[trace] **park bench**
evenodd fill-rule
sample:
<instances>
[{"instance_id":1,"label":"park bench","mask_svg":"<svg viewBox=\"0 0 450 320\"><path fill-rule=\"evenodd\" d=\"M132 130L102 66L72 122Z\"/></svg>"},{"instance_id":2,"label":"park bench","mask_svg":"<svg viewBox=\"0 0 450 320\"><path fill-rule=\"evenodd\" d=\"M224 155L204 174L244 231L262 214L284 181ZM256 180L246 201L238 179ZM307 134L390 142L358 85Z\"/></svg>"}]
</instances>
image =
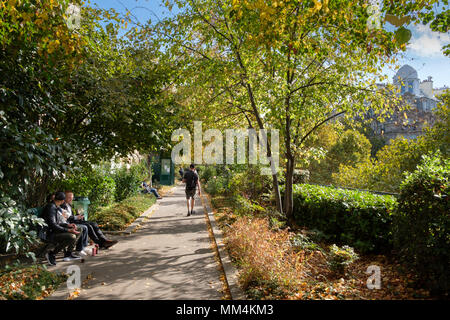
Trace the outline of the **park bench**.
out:
<instances>
[{"instance_id":1,"label":"park bench","mask_svg":"<svg viewBox=\"0 0 450 320\"><path fill-rule=\"evenodd\" d=\"M39 237L41 243L42 244L38 245L36 255L37 257L41 257L44 254L51 244L50 242L46 241L45 241ZM42 218L43 207L35 207L37 208L32 208L27 210L29 214L31 214L39 218ZM41 227L37 227L35 231L39 233Z\"/></svg>"}]
</instances>

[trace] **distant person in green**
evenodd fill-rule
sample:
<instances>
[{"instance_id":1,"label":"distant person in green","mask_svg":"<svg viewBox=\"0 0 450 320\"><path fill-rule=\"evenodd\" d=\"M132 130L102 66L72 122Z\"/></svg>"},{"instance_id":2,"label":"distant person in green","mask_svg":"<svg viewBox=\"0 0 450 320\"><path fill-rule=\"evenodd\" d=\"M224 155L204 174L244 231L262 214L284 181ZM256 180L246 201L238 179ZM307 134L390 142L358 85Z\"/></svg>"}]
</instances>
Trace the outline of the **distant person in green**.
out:
<instances>
[{"instance_id":1,"label":"distant person in green","mask_svg":"<svg viewBox=\"0 0 450 320\"><path fill-rule=\"evenodd\" d=\"M191 163L189 170L185 172L183 177L183 181L186 185L185 190L187 202L187 206L188 212L187 216L190 216L191 214L195 214L194 208L195 202L195 197L197 186L198 188L198 193L200 197L201 195L201 188L199 178L197 173L195 169L195 165Z\"/></svg>"}]
</instances>

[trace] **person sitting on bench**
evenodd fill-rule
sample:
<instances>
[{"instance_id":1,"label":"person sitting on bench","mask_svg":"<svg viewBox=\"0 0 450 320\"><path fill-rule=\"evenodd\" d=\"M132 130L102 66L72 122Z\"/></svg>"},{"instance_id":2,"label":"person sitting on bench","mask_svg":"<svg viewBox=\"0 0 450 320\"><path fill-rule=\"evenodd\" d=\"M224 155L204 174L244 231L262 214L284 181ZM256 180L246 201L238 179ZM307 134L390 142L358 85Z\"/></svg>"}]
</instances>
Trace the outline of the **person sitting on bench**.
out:
<instances>
[{"instance_id":1,"label":"person sitting on bench","mask_svg":"<svg viewBox=\"0 0 450 320\"><path fill-rule=\"evenodd\" d=\"M56 265L56 256L62 249L66 248L64 257L64 261L70 261L80 259L80 257L75 256L72 252L81 233L77 230L77 226L74 224L63 223L61 216L58 212L58 208L64 203L65 195L63 192L57 192L54 197L54 200L49 203L44 207L42 215L48 226L48 241L56 246L54 249L46 253L47 262L51 265Z\"/></svg>"},{"instance_id":2,"label":"person sitting on bench","mask_svg":"<svg viewBox=\"0 0 450 320\"><path fill-rule=\"evenodd\" d=\"M87 256L89 254L87 250L84 249L89 246L88 226L81 224L77 224L77 229L82 232L76 244L76 252L75 254L81 257L83 256ZM58 213L62 216L61 218L64 223L67 223L71 215L71 211L67 209L66 203L64 202L58 209ZM66 195L66 201L67 199L67 193Z\"/></svg>"},{"instance_id":3,"label":"person sitting on bench","mask_svg":"<svg viewBox=\"0 0 450 320\"><path fill-rule=\"evenodd\" d=\"M162 199L162 198L158 193L156 189L151 187L147 185L145 181L142 184L143 189L144 187L144 193L151 193L158 199Z\"/></svg>"},{"instance_id":4,"label":"person sitting on bench","mask_svg":"<svg viewBox=\"0 0 450 320\"><path fill-rule=\"evenodd\" d=\"M92 241L97 244L103 249L107 249L119 242L115 240L108 240L102 232L99 227L97 223L90 221L85 221L84 216L80 214L76 214L72 207L72 203L74 196L73 191L65 191L65 202L60 206L66 210L69 214L68 222L73 223L77 225L82 225L86 227L88 231L88 234Z\"/></svg>"}]
</instances>

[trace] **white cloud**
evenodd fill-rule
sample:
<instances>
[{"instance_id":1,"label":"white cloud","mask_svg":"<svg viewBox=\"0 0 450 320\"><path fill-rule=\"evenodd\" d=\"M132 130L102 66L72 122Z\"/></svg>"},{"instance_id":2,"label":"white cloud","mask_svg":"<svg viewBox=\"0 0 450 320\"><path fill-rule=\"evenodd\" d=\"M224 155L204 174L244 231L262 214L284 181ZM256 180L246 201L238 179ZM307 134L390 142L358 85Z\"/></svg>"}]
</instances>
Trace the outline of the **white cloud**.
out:
<instances>
[{"instance_id":1,"label":"white cloud","mask_svg":"<svg viewBox=\"0 0 450 320\"><path fill-rule=\"evenodd\" d=\"M418 25L413 27L413 35L408 48L415 54L422 57L437 57L442 56L442 47L450 42L450 34L446 33L433 32L428 25Z\"/></svg>"}]
</instances>

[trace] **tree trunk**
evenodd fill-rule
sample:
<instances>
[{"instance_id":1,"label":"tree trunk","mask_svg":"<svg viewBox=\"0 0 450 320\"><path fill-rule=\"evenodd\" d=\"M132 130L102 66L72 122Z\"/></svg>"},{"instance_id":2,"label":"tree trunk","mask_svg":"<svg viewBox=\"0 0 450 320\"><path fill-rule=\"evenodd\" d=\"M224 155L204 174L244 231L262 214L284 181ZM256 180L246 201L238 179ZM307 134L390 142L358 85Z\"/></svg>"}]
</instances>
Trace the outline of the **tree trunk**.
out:
<instances>
[{"instance_id":1,"label":"tree trunk","mask_svg":"<svg viewBox=\"0 0 450 320\"><path fill-rule=\"evenodd\" d=\"M292 157L288 157L288 160L286 168L285 191L284 200L284 204L285 212L284 212L289 223L291 225L294 220L293 209L293 177L294 173L295 165L294 159Z\"/></svg>"},{"instance_id":2,"label":"tree trunk","mask_svg":"<svg viewBox=\"0 0 450 320\"><path fill-rule=\"evenodd\" d=\"M273 187L275 195L277 209L281 214L283 211L283 209L281 196L279 188L278 178L276 173L272 175L273 181Z\"/></svg>"}]
</instances>

